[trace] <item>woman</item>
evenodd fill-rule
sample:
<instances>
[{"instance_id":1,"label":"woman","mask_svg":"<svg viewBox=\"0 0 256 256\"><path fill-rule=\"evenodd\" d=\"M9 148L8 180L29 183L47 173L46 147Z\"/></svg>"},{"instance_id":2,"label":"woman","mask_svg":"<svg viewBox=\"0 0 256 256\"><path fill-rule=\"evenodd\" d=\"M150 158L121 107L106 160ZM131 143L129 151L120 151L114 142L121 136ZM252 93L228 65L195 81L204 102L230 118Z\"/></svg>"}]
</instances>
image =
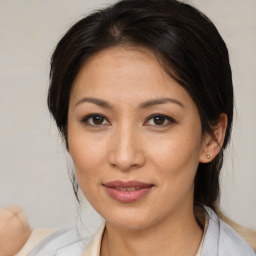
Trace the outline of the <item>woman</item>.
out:
<instances>
[{"instance_id":1,"label":"woman","mask_svg":"<svg viewBox=\"0 0 256 256\"><path fill-rule=\"evenodd\" d=\"M231 72L227 48L217 30L207 17L191 6L172 0L129 0L121 1L110 7L96 12L76 23L64 36L58 44L52 57L51 70L51 80L48 97L48 106L65 141L67 149L73 160L76 171L73 178L73 184L76 195L79 187L92 206L105 219L105 223L94 237L77 235L76 229L68 228L55 232L39 244L29 255L88 255L93 256L142 255L255 255L251 247L229 227L220 220L215 213L219 198L219 175L223 159L223 152L230 138L233 114L233 92Z\"/></svg>"}]
</instances>

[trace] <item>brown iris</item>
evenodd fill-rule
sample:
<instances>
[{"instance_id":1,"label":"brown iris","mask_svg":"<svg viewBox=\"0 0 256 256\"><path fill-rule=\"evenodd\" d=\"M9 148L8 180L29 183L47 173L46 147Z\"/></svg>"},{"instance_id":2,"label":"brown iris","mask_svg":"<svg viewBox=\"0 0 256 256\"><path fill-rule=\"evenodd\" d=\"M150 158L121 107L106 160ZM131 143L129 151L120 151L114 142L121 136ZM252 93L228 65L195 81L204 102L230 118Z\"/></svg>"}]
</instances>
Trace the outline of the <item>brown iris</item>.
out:
<instances>
[{"instance_id":1,"label":"brown iris","mask_svg":"<svg viewBox=\"0 0 256 256\"><path fill-rule=\"evenodd\" d=\"M158 117L154 117L154 122L156 125L160 125L164 124L165 120L165 118L160 116L156 116Z\"/></svg>"},{"instance_id":2,"label":"brown iris","mask_svg":"<svg viewBox=\"0 0 256 256\"><path fill-rule=\"evenodd\" d=\"M93 119L93 123L96 125L101 125L103 123L104 119L103 117L99 116L94 116Z\"/></svg>"}]
</instances>

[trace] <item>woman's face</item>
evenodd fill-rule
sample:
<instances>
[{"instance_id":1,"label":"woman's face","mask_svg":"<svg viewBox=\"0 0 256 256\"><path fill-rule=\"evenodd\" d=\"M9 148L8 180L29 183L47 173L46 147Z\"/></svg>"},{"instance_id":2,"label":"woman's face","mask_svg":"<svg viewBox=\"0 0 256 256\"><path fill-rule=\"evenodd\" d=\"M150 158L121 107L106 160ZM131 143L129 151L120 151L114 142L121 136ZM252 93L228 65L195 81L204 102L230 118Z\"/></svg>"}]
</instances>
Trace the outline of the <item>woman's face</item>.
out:
<instances>
[{"instance_id":1,"label":"woman's face","mask_svg":"<svg viewBox=\"0 0 256 256\"><path fill-rule=\"evenodd\" d=\"M203 152L203 142L200 118L195 104L185 90L174 80L167 75L151 51L139 48L115 47L103 51L95 55L84 64L74 82L70 98L68 118L68 137L69 151L74 163L80 187L86 197L95 209L105 218L107 222L119 227L129 229L138 229L148 227L182 214L193 207L194 178L200 159L204 157Z\"/></svg>"}]
</instances>

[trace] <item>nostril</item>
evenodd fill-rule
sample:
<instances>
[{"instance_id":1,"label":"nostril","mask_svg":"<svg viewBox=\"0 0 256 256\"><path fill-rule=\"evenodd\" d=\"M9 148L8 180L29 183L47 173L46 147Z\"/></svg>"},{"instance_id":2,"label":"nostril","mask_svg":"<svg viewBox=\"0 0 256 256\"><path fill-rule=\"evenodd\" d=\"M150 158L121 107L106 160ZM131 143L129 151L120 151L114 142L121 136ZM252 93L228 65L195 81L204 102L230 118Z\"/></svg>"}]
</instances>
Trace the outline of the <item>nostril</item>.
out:
<instances>
[{"instance_id":1,"label":"nostril","mask_svg":"<svg viewBox=\"0 0 256 256\"><path fill-rule=\"evenodd\" d=\"M131 169L138 168L144 165L145 161L144 155L139 152L136 152L132 154L124 154L124 152L117 152L115 155L113 152L111 157L110 155L110 163L113 167L118 168L123 171L126 171Z\"/></svg>"}]
</instances>

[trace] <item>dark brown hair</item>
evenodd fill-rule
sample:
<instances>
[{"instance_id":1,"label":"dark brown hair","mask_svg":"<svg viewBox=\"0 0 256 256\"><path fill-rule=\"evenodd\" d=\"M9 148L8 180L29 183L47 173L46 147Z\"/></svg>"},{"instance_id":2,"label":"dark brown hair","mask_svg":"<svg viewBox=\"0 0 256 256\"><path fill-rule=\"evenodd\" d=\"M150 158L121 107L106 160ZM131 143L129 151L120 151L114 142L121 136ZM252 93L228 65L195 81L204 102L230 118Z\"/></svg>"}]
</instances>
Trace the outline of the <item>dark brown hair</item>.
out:
<instances>
[{"instance_id":1,"label":"dark brown hair","mask_svg":"<svg viewBox=\"0 0 256 256\"><path fill-rule=\"evenodd\" d=\"M200 116L203 132L208 132L214 137L212 127L218 120L221 113L226 113L228 117L228 122L224 144L218 155L209 163L199 163L195 180L194 203L205 205L215 209L219 198L219 176L223 161L223 150L226 146L230 138L233 115L233 93L232 78L228 52L227 48L222 38L213 24L207 17L195 8L187 4L172 0L123 0L105 9L99 10L82 19L71 27L57 45L51 60L50 84L48 98L48 107L68 147L67 136L67 117L71 87L82 65L87 59L103 49L119 45L131 45L139 47L145 47L153 51L159 59L167 73L179 83L189 94L197 106ZM73 186L77 196L78 185L74 177Z\"/></svg>"}]
</instances>

